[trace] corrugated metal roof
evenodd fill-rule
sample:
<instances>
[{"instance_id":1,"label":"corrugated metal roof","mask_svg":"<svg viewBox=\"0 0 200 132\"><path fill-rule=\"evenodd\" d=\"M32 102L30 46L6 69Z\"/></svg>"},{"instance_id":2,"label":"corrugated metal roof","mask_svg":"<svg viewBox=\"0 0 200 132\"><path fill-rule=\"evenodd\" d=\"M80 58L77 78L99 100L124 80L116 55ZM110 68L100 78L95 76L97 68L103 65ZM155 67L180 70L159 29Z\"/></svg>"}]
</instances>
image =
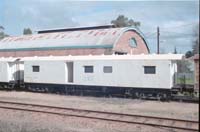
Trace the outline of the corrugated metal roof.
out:
<instances>
[{"instance_id":1,"label":"corrugated metal roof","mask_svg":"<svg viewBox=\"0 0 200 132\"><path fill-rule=\"evenodd\" d=\"M14 37L7 37L0 41L0 51L5 51L28 50L57 49L81 48L112 48L113 46L121 35L125 32L129 30L133 30L142 36L143 36L140 32L133 28L111 28L107 29L103 29L74 31L63 32L53 33L36 34L32 35L26 35Z\"/></svg>"},{"instance_id":2,"label":"corrugated metal roof","mask_svg":"<svg viewBox=\"0 0 200 132\"><path fill-rule=\"evenodd\" d=\"M151 54L142 54L138 55L97 55L99 56L95 55L79 56L54 56L38 57L26 57L20 59L23 61L30 61L47 60L55 61L60 60L66 61L81 60L179 60L183 59L183 54Z\"/></svg>"}]
</instances>

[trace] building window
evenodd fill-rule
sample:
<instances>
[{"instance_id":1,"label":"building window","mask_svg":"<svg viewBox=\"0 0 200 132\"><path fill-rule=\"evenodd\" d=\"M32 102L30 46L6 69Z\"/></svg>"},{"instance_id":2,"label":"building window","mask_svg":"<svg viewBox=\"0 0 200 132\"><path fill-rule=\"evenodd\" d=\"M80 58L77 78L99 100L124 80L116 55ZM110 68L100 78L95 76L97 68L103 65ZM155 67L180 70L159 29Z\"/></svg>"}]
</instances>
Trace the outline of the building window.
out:
<instances>
[{"instance_id":1,"label":"building window","mask_svg":"<svg viewBox=\"0 0 200 132\"><path fill-rule=\"evenodd\" d=\"M112 66L104 66L103 68L103 72L106 73L112 73Z\"/></svg>"},{"instance_id":2,"label":"building window","mask_svg":"<svg viewBox=\"0 0 200 132\"><path fill-rule=\"evenodd\" d=\"M40 71L40 67L38 66L32 66L32 71L35 72L39 72Z\"/></svg>"},{"instance_id":3,"label":"building window","mask_svg":"<svg viewBox=\"0 0 200 132\"><path fill-rule=\"evenodd\" d=\"M126 55L128 53L124 52L115 52L115 55Z\"/></svg>"},{"instance_id":4,"label":"building window","mask_svg":"<svg viewBox=\"0 0 200 132\"><path fill-rule=\"evenodd\" d=\"M130 45L135 48L136 46L137 48L137 43L135 39L136 38L131 38L129 41Z\"/></svg>"},{"instance_id":5,"label":"building window","mask_svg":"<svg viewBox=\"0 0 200 132\"><path fill-rule=\"evenodd\" d=\"M154 66L144 66L144 74L156 74L156 67Z\"/></svg>"},{"instance_id":6,"label":"building window","mask_svg":"<svg viewBox=\"0 0 200 132\"><path fill-rule=\"evenodd\" d=\"M87 73L93 73L93 66L84 66L84 72Z\"/></svg>"}]
</instances>

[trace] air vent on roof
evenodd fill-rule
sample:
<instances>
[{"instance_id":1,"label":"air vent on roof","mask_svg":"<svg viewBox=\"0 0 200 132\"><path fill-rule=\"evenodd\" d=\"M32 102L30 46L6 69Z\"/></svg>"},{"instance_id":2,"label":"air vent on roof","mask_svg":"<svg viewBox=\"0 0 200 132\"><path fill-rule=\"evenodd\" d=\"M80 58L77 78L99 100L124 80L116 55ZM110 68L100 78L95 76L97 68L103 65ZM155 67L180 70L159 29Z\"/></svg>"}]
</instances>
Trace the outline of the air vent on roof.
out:
<instances>
[{"instance_id":1,"label":"air vent on roof","mask_svg":"<svg viewBox=\"0 0 200 132\"><path fill-rule=\"evenodd\" d=\"M75 31L86 30L101 29L113 28L116 26L112 25L104 25L100 26L96 26L88 27L84 27L70 28L66 28L54 29L50 29L42 30L36 31L39 33L37 34L47 33L60 32Z\"/></svg>"}]
</instances>

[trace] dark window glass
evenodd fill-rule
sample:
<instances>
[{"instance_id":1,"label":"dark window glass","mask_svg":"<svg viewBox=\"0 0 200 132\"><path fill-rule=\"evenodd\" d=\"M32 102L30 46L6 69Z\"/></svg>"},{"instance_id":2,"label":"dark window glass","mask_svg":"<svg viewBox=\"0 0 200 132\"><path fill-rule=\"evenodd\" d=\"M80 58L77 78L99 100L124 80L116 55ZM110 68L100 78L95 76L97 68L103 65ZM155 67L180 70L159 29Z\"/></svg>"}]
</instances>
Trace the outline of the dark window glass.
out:
<instances>
[{"instance_id":1,"label":"dark window glass","mask_svg":"<svg viewBox=\"0 0 200 132\"><path fill-rule=\"evenodd\" d=\"M93 66L84 66L84 69L85 73L93 73Z\"/></svg>"},{"instance_id":2,"label":"dark window glass","mask_svg":"<svg viewBox=\"0 0 200 132\"><path fill-rule=\"evenodd\" d=\"M137 48L137 43L135 39L136 38L131 38L129 41L130 45L135 48L136 46Z\"/></svg>"},{"instance_id":3,"label":"dark window glass","mask_svg":"<svg viewBox=\"0 0 200 132\"><path fill-rule=\"evenodd\" d=\"M128 53L124 52L115 52L116 55L126 55Z\"/></svg>"},{"instance_id":4,"label":"dark window glass","mask_svg":"<svg viewBox=\"0 0 200 132\"><path fill-rule=\"evenodd\" d=\"M40 67L38 66L32 66L32 71L35 72L39 72L40 71Z\"/></svg>"},{"instance_id":5,"label":"dark window glass","mask_svg":"<svg viewBox=\"0 0 200 132\"><path fill-rule=\"evenodd\" d=\"M144 66L144 73L147 74L156 74L156 67L154 66Z\"/></svg>"},{"instance_id":6,"label":"dark window glass","mask_svg":"<svg viewBox=\"0 0 200 132\"><path fill-rule=\"evenodd\" d=\"M112 73L112 66L104 66L103 68L103 72L106 73Z\"/></svg>"}]
</instances>

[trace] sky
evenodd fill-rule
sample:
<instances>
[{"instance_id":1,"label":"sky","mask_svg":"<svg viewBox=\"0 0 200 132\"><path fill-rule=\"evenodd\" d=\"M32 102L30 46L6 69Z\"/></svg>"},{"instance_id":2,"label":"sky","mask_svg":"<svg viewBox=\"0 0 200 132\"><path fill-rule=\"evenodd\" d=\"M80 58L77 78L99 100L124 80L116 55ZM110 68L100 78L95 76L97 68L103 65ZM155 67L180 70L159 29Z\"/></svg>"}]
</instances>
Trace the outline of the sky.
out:
<instances>
[{"instance_id":1,"label":"sky","mask_svg":"<svg viewBox=\"0 0 200 132\"><path fill-rule=\"evenodd\" d=\"M53 0L0 0L0 25L5 28L4 32L12 36L17 36L22 34L24 28L30 28L34 31L41 29L58 28L63 28L85 26L92 26L110 24L111 20L116 19L118 15L125 15L125 16L141 23L140 29L143 33L148 42L151 53L156 53L156 47L157 43L156 34L157 27L159 26L160 30L160 51L166 53L173 52L175 47L179 53L184 53L192 48L192 44L195 39L194 34L195 30L199 30L199 0L170 1L166 1L162 0L154 1L151 0L147 1L82 1Z\"/></svg>"}]
</instances>

